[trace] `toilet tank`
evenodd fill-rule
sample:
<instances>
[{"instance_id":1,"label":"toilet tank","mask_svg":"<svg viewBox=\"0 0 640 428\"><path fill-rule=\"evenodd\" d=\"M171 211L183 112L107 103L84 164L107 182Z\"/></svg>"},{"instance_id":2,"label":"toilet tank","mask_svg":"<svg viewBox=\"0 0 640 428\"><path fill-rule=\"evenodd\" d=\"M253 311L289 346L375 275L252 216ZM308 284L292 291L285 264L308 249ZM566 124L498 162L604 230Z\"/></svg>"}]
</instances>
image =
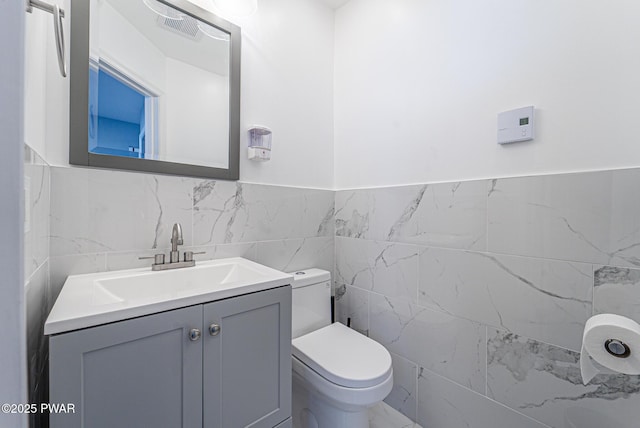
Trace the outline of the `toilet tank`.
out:
<instances>
[{"instance_id":1,"label":"toilet tank","mask_svg":"<svg viewBox=\"0 0 640 428\"><path fill-rule=\"evenodd\" d=\"M331 324L331 277L330 272L324 270L312 268L291 273L294 279L292 285L292 338L296 338L313 331Z\"/></svg>"}]
</instances>

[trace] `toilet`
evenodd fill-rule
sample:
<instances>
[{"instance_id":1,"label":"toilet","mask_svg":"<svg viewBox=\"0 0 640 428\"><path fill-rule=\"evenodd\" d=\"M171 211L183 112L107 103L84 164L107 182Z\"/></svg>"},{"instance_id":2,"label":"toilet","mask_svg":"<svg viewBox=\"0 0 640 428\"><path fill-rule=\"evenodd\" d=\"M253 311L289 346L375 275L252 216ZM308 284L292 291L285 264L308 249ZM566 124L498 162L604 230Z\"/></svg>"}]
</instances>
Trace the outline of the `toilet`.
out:
<instances>
[{"instance_id":1,"label":"toilet","mask_svg":"<svg viewBox=\"0 0 640 428\"><path fill-rule=\"evenodd\" d=\"M329 272L318 269L310 269L293 273L292 296L292 369L293 397L292 416L294 428L369 428L368 409L383 400L391 391L393 384L393 374L390 354L381 344L339 323L331 323L330 297L331 293L331 278Z\"/></svg>"}]
</instances>

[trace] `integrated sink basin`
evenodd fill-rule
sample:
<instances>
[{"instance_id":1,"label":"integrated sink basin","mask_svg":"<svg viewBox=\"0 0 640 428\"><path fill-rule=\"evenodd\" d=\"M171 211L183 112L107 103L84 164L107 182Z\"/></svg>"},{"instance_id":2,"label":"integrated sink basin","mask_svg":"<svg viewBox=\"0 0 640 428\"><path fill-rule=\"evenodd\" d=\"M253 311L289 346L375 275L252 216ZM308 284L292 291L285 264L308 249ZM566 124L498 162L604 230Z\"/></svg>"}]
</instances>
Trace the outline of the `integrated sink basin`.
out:
<instances>
[{"instance_id":1,"label":"integrated sink basin","mask_svg":"<svg viewBox=\"0 0 640 428\"><path fill-rule=\"evenodd\" d=\"M222 288L232 283L261 283L265 278L264 274L241 263L231 262L224 264L200 264L194 267L160 272L127 272L120 276L95 280L100 292L104 291L116 299L132 301L162 297L183 297L191 294L195 291L201 290L205 291Z\"/></svg>"},{"instance_id":2,"label":"integrated sink basin","mask_svg":"<svg viewBox=\"0 0 640 428\"><path fill-rule=\"evenodd\" d=\"M283 286L291 283L292 276L242 258L229 258L204 262L200 262L194 267L163 271L153 271L147 268L69 276L45 324L45 334L51 335L159 312Z\"/></svg>"}]
</instances>

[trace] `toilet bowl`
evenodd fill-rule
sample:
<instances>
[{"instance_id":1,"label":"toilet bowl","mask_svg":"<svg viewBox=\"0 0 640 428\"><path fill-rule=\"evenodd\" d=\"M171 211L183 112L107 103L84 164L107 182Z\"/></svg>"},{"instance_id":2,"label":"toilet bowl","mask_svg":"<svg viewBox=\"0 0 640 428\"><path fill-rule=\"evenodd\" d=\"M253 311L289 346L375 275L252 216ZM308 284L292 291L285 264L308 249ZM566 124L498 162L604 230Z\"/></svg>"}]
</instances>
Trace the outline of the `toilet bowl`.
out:
<instances>
[{"instance_id":1,"label":"toilet bowl","mask_svg":"<svg viewBox=\"0 0 640 428\"><path fill-rule=\"evenodd\" d=\"M393 374L390 354L383 346L369 338L339 323L330 323L330 273L317 268L294 273L292 318L293 422L294 428L369 428L368 409L384 399L393 388Z\"/></svg>"}]
</instances>

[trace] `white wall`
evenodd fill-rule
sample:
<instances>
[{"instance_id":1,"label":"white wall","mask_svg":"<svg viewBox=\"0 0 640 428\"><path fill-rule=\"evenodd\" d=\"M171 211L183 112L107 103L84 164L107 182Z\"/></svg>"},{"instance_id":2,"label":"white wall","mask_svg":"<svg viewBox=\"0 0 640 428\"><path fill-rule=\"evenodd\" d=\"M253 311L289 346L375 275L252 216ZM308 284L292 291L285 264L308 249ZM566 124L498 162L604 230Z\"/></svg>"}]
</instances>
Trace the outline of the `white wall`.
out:
<instances>
[{"instance_id":1,"label":"white wall","mask_svg":"<svg viewBox=\"0 0 640 428\"><path fill-rule=\"evenodd\" d=\"M3 18L3 22L0 26L0 51L3 57L3 64L0 68L0 129L3 153L0 159L0 221L4 228L0 245L0 271L2 275L0 282L0 403L25 403L27 398L25 297L23 267L23 199L23 102L25 23L23 3L12 1L0 1L0 14ZM0 418L0 426L27 427L25 415L14 415L1 413Z\"/></svg>"},{"instance_id":2,"label":"white wall","mask_svg":"<svg viewBox=\"0 0 640 428\"><path fill-rule=\"evenodd\" d=\"M247 132L241 132L241 179L250 182L326 188L333 188L333 11L316 0L258 0L258 12L250 18L236 20L243 30L242 67L241 129L245 131L251 125L265 125L273 130L273 148L271 161L264 163L251 162L246 158Z\"/></svg>"},{"instance_id":3,"label":"white wall","mask_svg":"<svg viewBox=\"0 0 640 428\"><path fill-rule=\"evenodd\" d=\"M335 176L337 188L359 187L616 168L640 166L640 146L635 124L640 116L640 25L640 3L634 0L610 2L511 0L353 0L336 11L335 70ZM496 144L496 116L498 112L533 104L537 107L538 135L534 142L501 147Z\"/></svg>"},{"instance_id":4,"label":"white wall","mask_svg":"<svg viewBox=\"0 0 640 428\"><path fill-rule=\"evenodd\" d=\"M243 27L242 53L241 156L240 179L244 181L269 184L333 188L333 11L316 0L260 0L258 13L248 18L227 17ZM59 77L52 37L53 30L50 17L39 18L34 15L27 17L30 30L39 31L27 47L27 63L34 65L27 74L27 87L31 93L27 98L26 112L35 112L38 116L29 122L31 138L26 141L52 165L68 166L68 133L69 81ZM261 124L272 128L274 132L272 161L266 163L256 163L246 159L246 129L253 124ZM58 0L65 8L69 8L69 0ZM212 2L202 0L195 3L208 4ZM68 19L64 20L68 36Z\"/></svg>"}]
</instances>

